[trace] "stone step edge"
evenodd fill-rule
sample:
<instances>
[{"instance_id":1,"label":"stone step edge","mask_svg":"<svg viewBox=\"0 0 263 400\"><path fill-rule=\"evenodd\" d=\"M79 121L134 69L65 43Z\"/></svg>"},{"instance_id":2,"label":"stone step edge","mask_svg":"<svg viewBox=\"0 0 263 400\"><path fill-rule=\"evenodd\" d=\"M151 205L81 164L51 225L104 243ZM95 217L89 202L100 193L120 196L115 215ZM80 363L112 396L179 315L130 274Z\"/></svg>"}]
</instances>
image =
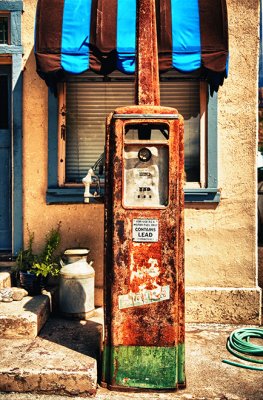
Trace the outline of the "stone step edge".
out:
<instances>
[{"instance_id":1,"label":"stone step edge","mask_svg":"<svg viewBox=\"0 0 263 400\"><path fill-rule=\"evenodd\" d=\"M97 364L95 358L93 368L90 368L85 371L68 370L64 371L59 369L33 369L20 369L18 368L10 370L0 369L0 391L5 392L16 392L23 393L27 392L34 393L51 394L73 396L95 396L97 389Z\"/></svg>"},{"instance_id":2,"label":"stone step edge","mask_svg":"<svg viewBox=\"0 0 263 400\"><path fill-rule=\"evenodd\" d=\"M2 267L3 268L15 268L16 266L16 262L14 261L0 261L0 271Z\"/></svg>"},{"instance_id":3,"label":"stone step edge","mask_svg":"<svg viewBox=\"0 0 263 400\"><path fill-rule=\"evenodd\" d=\"M51 303L49 295L42 295L33 297L27 296L18 302L14 301L10 303L5 303L1 302L2 306L0 311L0 339L34 339L46 322L50 313Z\"/></svg>"},{"instance_id":4,"label":"stone step edge","mask_svg":"<svg viewBox=\"0 0 263 400\"><path fill-rule=\"evenodd\" d=\"M1 272L1 269L0 272L0 289L6 288L10 288L11 286L11 274L10 272L6 272L6 271Z\"/></svg>"}]
</instances>

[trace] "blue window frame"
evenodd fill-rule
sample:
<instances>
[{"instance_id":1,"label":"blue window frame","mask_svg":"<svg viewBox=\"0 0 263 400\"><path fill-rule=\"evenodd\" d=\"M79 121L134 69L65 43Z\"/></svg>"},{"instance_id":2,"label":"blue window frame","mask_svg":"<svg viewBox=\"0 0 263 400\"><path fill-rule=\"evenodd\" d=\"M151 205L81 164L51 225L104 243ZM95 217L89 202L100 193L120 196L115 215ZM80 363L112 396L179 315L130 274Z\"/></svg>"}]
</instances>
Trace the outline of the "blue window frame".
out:
<instances>
[{"instance_id":1,"label":"blue window frame","mask_svg":"<svg viewBox=\"0 0 263 400\"><path fill-rule=\"evenodd\" d=\"M49 90L48 101L48 187L46 197L47 204L66 203L83 203L84 187L72 187L66 186L62 187L58 185L58 139L57 135L58 129L58 100ZM215 92L212 97L208 94L207 109L207 130L206 157L207 161L206 168L206 187L200 188L185 188L185 199L186 203L199 203L208 202L217 203L220 199L220 193L218 189L217 168L217 95ZM89 202L101 202L101 198L91 198Z\"/></svg>"}]
</instances>

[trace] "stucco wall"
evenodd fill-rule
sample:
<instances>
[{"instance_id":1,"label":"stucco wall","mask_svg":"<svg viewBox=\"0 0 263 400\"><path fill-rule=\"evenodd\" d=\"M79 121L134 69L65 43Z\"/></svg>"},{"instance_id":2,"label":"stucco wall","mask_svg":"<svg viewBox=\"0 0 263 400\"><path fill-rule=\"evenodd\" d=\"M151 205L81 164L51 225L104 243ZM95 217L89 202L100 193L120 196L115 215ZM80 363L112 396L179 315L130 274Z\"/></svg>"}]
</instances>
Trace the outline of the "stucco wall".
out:
<instances>
[{"instance_id":1,"label":"stucco wall","mask_svg":"<svg viewBox=\"0 0 263 400\"><path fill-rule=\"evenodd\" d=\"M257 287L256 228L256 170L257 112L257 63L258 41L258 12L259 2L255 0L228 0L230 46L230 60L229 77L219 92L218 112L219 150L219 186L221 190L221 200L218 206L186 205L185 220L186 231L185 238L185 262L187 293L187 320L224 322L225 317L219 309L230 315L230 322L259 322L260 293ZM31 231L35 232L36 248L39 248L48 229L62 220L62 248L77 246L89 247L96 271L96 287L102 287L103 241L103 205L46 205L45 196L47 185L47 89L44 82L35 74L35 62L33 54L33 28L36 5L36 0L24 0L23 27L24 64L23 83L23 154L24 226L28 225ZM250 308L245 315L240 310ZM236 295L240 300L231 303ZM247 306L242 302L242 298L246 299ZM199 312L201 302L203 311Z\"/></svg>"},{"instance_id":2,"label":"stucco wall","mask_svg":"<svg viewBox=\"0 0 263 400\"><path fill-rule=\"evenodd\" d=\"M24 243L27 239L27 225L31 232L35 232L35 247L36 251L40 250L46 234L51 227L56 227L61 220L61 235L62 239L61 250L71 247L83 247L91 249L89 259L93 259L96 276L96 288L103 288L103 236L104 232L103 219L103 205L47 205L45 201L47 185L47 176L48 138L47 88L44 82L38 76L35 71L35 60L33 52L34 24L37 0L25 0L24 5L24 12L22 22L22 36L24 52L23 92L23 207ZM102 302L102 290L96 290L96 302Z\"/></svg>"}]
</instances>

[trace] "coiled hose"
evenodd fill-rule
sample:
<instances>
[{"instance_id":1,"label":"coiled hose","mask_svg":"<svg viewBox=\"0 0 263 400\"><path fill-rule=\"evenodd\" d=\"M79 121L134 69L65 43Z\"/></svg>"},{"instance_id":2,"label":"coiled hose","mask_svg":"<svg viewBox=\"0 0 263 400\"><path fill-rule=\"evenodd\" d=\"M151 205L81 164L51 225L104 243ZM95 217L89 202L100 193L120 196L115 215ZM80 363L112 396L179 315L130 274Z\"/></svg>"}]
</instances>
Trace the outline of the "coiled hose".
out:
<instances>
[{"instance_id":1,"label":"coiled hose","mask_svg":"<svg viewBox=\"0 0 263 400\"><path fill-rule=\"evenodd\" d=\"M231 333L227 340L226 348L230 353L238 358L246 361L253 362L259 364L263 364L263 359L259 359L247 357L242 354L253 356L263 356L263 346L258 345L250 342L250 338L263 339L263 329L251 328L240 328L242 329L237 329ZM254 370L259 370L263 371L263 367L252 366L228 360L223 360L223 362L232 365L247 369Z\"/></svg>"}]
</instances>

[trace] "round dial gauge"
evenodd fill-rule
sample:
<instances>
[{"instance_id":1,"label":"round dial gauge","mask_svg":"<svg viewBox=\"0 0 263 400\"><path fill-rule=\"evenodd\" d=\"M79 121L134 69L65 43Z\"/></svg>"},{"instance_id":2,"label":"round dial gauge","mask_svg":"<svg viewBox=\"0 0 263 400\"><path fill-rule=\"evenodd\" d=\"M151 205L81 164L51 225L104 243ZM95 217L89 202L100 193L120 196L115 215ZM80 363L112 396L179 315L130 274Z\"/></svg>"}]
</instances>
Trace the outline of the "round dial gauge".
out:
<instances>
[{"instance_id":1,"label":"round dial gauge","mask_svg":"<svg viewBox=\"0 0 263 400\"><path fill-rule=\"evenodd\" d=\"M141 148L138 153L138 157L141 162L146 162L150 160L152 155L151 151L147 148Z\"/></svg>"}]
</instances>

